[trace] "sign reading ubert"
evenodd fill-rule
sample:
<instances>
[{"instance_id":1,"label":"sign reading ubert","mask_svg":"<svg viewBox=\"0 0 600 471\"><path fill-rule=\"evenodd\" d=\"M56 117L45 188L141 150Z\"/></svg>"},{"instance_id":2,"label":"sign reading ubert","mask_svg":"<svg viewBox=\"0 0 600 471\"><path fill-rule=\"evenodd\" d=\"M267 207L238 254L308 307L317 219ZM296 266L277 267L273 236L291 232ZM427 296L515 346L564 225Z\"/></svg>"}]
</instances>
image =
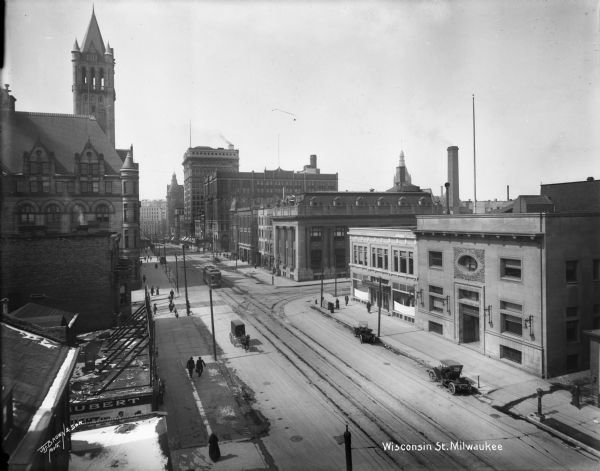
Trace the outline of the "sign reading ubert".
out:
<instances>
[{"instance_id":1,"label":"sign reading ubert","mask_svg":"<svg viewBox=\"0 0 600 471\"><path fill-rule=\"evenodd\" d=\"M141 395L123 397L103 398L70 403L70 409L71 421L83 421L84 423L97 422L118 418L129 417L146 414L152 411L152 394L139 394Z\"/></svg>"}]
</instances>

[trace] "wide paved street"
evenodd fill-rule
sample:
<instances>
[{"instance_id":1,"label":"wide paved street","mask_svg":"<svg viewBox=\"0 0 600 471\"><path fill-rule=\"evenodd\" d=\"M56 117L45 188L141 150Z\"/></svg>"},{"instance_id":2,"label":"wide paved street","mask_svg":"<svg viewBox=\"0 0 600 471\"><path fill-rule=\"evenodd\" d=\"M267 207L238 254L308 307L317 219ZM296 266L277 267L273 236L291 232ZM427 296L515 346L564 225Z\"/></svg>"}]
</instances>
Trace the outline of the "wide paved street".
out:
<instances>
[{"instance_id":1,"label":"wide paved street","mask_svg":"<svg viewBox=\"0 0 600 471\"><path fill-rule=\"evenodd\" d=\"M574 448L527 422L502 413L478 396L452 396L437 384L429 381L421 364L378 346L360 344L347 328L311 307L320 294L319 283L293 287L276 278L274 287L263 277L245 276L233 267L222 267L224 286L213 290L213 307L218 362L213 357L209 296L207 286L201 284L200 269L209 256L194 254L188 257L188 293L193 315L185 317L185 300L180 267L177 304L180 317L176 318L167 310L166 285L153 300L159 309L156 325L159 354L159 373L168 384L164 407L168 414L169 437L174 469L345 469L345 457L342 435L347 424L352 436L352 458L355 469L597 469L598 462L595 456ZM242 319L251 338L250 350L246 351L231 344L229 337L230 323L232 319ZM200 355L205 359L207 368L202 377L189 378L184 366L186 359ZM208 457L207 442L210 431L220 438L222 460L213 464ZM148 285L166 283L165 272L152 263L144 265ZM349 288L340 283L339 293Z\"/></svg>"}]
</instances>

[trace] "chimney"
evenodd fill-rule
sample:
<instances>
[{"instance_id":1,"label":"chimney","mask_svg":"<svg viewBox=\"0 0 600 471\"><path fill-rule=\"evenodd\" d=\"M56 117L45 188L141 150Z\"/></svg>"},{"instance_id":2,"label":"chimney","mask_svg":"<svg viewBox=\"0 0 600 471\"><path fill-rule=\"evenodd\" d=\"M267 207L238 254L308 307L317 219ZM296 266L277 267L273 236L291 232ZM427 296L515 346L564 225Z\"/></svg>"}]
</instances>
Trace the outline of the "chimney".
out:
<instances>
[{"instance_id":1,"label":"chimney","mask_svg":"<svg viewBox=\"0 0 600 471\"><path fill-rule=\"evenodd\" d=\"M230 143L228 145L228 149L230 150L234 150L234 145Z\"/></svg>"},{"instance_id":2,"label":"chimney","mask_svg":"<svg viewBox=\"0 0 600 471\"><path fill-rule=\"evenodd\" d=\"M459 189L459 180L458 157L458 146L452 146L447 148L448 158L448 182L450 185L448 190L449 192L449 204L453 214L456 210L457 214L460 206Z\"/></svg>"},{"instance_id":3,"label":"chimney","mask_svg":"<svg viewBox=\"0 0 600 471\"><path fill-rule=\"evenodd\" d=\"M313 154L311 155L310 156L310 167L313 168L317 168L317 155Z\"/></svg>"}]
</instances>

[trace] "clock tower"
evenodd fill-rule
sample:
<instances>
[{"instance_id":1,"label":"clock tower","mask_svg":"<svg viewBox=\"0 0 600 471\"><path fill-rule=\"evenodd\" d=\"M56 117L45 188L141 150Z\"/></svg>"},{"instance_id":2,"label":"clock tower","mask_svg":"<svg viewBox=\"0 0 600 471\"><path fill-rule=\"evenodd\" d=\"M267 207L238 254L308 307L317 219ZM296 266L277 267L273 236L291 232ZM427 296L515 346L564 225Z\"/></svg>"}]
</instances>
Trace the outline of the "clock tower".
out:
<instances>
[{"instance_id":1,"label":"clock tower","mask_svg":"<svg viewBox=\"0 0 600 471\"><path fill-rule=\"evenodd\" d=\"M94 116L114 147L115 143L115 119L114 114L116 96L114 86L114 67L115 63L113 50L108 43L105 47L95 15L93 10L91 19L81 47L81 49L76 39L72 50L73 80L72 90L73 94L73 114Z\"/></svg>"}]
</instances>

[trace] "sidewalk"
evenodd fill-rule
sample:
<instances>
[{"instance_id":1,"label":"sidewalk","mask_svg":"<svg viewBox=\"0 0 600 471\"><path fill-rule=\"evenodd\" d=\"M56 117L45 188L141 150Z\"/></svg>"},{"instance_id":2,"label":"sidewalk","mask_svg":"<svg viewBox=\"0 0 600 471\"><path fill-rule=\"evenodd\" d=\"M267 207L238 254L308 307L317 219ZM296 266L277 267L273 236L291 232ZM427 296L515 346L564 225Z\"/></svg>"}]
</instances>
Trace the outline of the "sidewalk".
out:
<instances>
[{"instance_id":1,"label":"sidewalk","mask_svg":"<svg viewBox=\"0 0 600 471\"><path fill-rule=\"evenodd\" d=\"M531 422L539 427L600 457L600 410L592 406L583 406L580 410L571 404L571 393L567 388L572 378L568 376L544 380L515 367L507 362L487 357L474 350L420 329L411 324L381 312L380 340L384 347L412 359L424 367L438 364L441 359L455 359L464 365L463 373L477 388L476 397L499 411L518 419ZM373 306L369 315L365 304L351 299L347 307L343 298L348 290L348 279L337 279L338 296L340 309L331 314L326 308L328 302L336 303L333 295L335 280L324 280L324 308L310 302L311 308L351 329L361 321L367 321L370 328L377 334L378 319L377 308ZM222 270L233 271L266 284L272 284L275 288L292 287L301 288L308 285L320 285L321 281L299 282L278 276L273 276L269 271L243 263L225 259L214 263L210 254L195 254L204 262L214 264ZM153 264L149 264L147 285L161 285L161 295L152 297L152 304L156 302L158 310L157 318L173 316L167 310L168 282L163 269L155 270ZM238 454L234 451L227 462L212 464L215 469L238 469L242 462L235 458L252 456L260 461L260 453L253 442L231 441L226 444L234 448L241 447ZM177 450L173 454L184 470L190 463L208 465L208 447L200 447L193 450ZM537 388L543 390L542 409L545 421L540 421L537 415ZM200 298L200 287L194 287L190 292L190 300L193 307ZM296 302L299 309L306 309L307 298L287 305L286 310L293 309ZM183 301L181 296L176 302L181 316L186 310L179 307ZM208 352L200 352L204 356Z\"/></svg>"},{"instance_id":2,"label":"sidewalk","mask_svg":"<svg viewBox=\"0 0 600 471\"><path fill-rule=\"evenodd\" d=\"M200 470L233 470L248 469L265 470L269 469L259 443L254 439L245 419L248 412L244 403L240 401L235 380L223 364L213 361L210 340L210 333L200 317L208 309L205 305L206 288L199 286L189 287L188 292L193 315L186 316L184 292L174 298L180 315L178 319L168 310L168 295L172 287L162 266L154 268L155 260L142 264L142 273L146 275L146 286L160 286L160 294L151 296L151 305L156 304L158 310L155 317L158 373L166 384L165 397L161 410L167 412L168 436L173 471ZM186 359L191 356L196 360L200 355L207 364L200 378L195 371L191 379L185 367ZM208 438L213 431L219 439L221 458L215 463L209 457ZM132 292L132 301L143 301L144 289ZM219 346L219 357L223 356Z\"/></svg>"},{"instance_id":3,"label":"sidewalk","mask_svg":"<svg viewBox=\"0 0 600 471\"><path fill-rule=\"evenodd\" d=\"M476 397L502 412L519 419L530 421L539 427L600 457L600 409L590 405L585 405L579 409L571 404L571 393L568 389L572 379L580 374L544 380L515 367L504 361L486 357L476 351L420 329L411 324L381 312L380 342L386 348L412 359L425 367L431 365L437 365L443 359L454 359L464 365L463 373L477 389ZM311 303L311 307L326 316L352 329L361 321L366 321L377 335L378 319L377 307L372 307L370 315L362 302L351 300L346 307L342 296L338 296L340 303L340 309L331 314L328 310ZM537 393L538 387L543 391L542 402L542 412L545 418L541 420L536 414L538 404ZM323 306L336 300L331 294L326 293ZM306 299L301 303L306 306Z\"/></svg>"}]
</instances>

